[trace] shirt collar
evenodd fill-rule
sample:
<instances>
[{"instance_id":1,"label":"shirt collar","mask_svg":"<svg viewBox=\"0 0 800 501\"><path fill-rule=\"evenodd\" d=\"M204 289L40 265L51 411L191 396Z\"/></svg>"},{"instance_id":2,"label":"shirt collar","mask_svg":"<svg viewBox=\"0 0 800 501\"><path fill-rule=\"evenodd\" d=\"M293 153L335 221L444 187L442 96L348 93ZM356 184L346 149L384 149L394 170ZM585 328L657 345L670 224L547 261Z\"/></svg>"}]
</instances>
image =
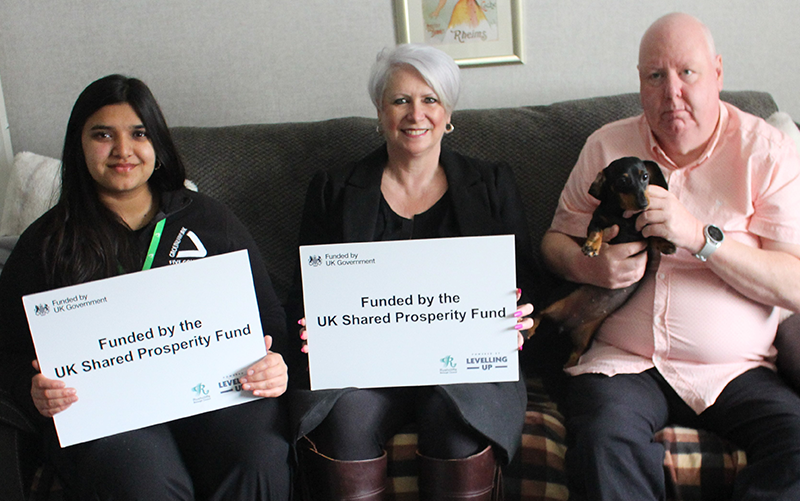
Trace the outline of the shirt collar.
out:
<instances>
[{"instance_id":1,"label":"shirt collar","mask_svg":"<svg viewBox=\"0 0 800 501\"><path fill-rule=\"evenodd\" d=\"M723 102L719 100L719 107L720 109L718 123L704 151L697 160L682 168L694 168L700 165L710 158L719 143L723 131L727 125L729 112ZM663 151L648 124L644 115L640 115L643 126L649 145L650 150L654 157L665 162L665 166L671 170L681 168Z\"/></svg>"}]
</instances>

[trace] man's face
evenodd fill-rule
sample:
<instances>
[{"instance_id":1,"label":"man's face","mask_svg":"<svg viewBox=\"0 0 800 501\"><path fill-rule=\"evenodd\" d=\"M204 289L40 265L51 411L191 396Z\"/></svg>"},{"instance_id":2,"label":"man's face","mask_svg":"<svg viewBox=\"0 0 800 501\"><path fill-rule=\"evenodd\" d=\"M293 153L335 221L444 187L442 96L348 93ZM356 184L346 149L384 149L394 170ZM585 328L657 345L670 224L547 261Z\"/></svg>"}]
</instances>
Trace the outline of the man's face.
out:
<instances>
[{"instance_id":1,"label":"man's face","mask_svg":"<svg viewBox=\"0 0 800 501\"><path fill-rule=\"evenodd\" d=\"M639 62L640 96L645 116L652 130L665 152L680 165L696 159L703 151L715 129L719 118L719 93L722 88L722 57L712 54L701 24L688 21L677 21L650 28L642 40Z\"/></svg>"}]
</instances>

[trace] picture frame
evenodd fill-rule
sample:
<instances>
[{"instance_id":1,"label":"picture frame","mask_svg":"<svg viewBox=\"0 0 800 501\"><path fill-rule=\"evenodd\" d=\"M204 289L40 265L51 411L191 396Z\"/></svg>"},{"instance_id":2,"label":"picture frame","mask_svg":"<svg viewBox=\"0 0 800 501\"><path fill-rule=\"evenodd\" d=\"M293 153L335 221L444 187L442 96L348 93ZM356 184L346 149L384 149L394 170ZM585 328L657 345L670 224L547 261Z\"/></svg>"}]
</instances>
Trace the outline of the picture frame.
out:
<instances>
[{"instance_id":1,"label":"picture frame","mask_svg":"<svg viewBox=\"0 0 800 501\"><path fill-rule=\"evenodd\" d=\"M395 12L398 43L426 43L442 50L450 55L459 66L523 63L522 8L522 0L395 0Z\"/></svg>"}]
</instances>

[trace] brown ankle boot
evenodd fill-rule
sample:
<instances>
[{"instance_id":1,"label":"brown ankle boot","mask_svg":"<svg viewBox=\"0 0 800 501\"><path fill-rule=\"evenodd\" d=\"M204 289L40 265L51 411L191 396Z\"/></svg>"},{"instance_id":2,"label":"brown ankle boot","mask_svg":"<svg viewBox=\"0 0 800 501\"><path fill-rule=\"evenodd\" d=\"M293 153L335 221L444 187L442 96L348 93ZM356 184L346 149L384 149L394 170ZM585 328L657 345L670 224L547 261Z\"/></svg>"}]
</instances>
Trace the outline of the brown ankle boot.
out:
<instances>
[{"instance_id":1,"label":"brown ankle boot","mask_svg":"<svg viewBox=\"0 0 800 501\"><path fill-rule=\"evenodd\" d=\"M496 463L493 449L489 446L481 452L464 459L443 460L427 457L417 453L419 464L419 501L443 501L456 500L493 501L503 499L502 484L499 467Z\"/></svg>"},{"instance_id":2,"label":"brown ankle boot","mask_svg":"<svg viewBox=\"0 0 800 501\"><path fill-rule=\"evenodd\" d=\"M368 460L346 461L332 459L321 454L312 447L303 452L302 462L304 499L311 501L383 501L387 478L387 455L385 451L380 457Z\"/></svg>"}]
</instances>

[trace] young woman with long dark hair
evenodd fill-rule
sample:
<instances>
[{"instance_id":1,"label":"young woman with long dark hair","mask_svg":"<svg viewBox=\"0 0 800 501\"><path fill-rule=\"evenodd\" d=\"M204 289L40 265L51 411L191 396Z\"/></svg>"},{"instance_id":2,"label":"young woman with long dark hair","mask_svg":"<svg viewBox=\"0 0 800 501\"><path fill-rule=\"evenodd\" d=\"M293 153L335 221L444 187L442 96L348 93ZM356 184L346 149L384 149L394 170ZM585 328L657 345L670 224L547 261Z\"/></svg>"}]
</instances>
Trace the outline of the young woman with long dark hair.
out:
<instances>
[{"instance_id":1,"label":"young woman with long dark hair","mask_svg":"<svg viewBox=\"0 0 800 501\"><path fill-rule=\"evenodd\" d=\"M277 397L286 391L287 367L280 353L286 340L285 316L273 290L266 267L250 234L232 213L220 203L184 188L185 171L156 100L143 81L119 75L109 75L90 84L79 96L68 123L62 158L62 187L58 203L22 234L0 277L0 383L42 428L47 458L54 463L68 499L109 499L186 500L195 499L286 500L290 491L285 409ZM268 354L248 369L242 389L267 398L60 449L51 419L56 413L67 412L79 397L75 389L40 374L21 298L28 294L170 264L170 252L189 233L202 244L207 256L243 249L248 250ZM148 308L147 296L130 308ZM156 249L152 261L146 257L153 242Z\"/></svg>"}]
</instances>

